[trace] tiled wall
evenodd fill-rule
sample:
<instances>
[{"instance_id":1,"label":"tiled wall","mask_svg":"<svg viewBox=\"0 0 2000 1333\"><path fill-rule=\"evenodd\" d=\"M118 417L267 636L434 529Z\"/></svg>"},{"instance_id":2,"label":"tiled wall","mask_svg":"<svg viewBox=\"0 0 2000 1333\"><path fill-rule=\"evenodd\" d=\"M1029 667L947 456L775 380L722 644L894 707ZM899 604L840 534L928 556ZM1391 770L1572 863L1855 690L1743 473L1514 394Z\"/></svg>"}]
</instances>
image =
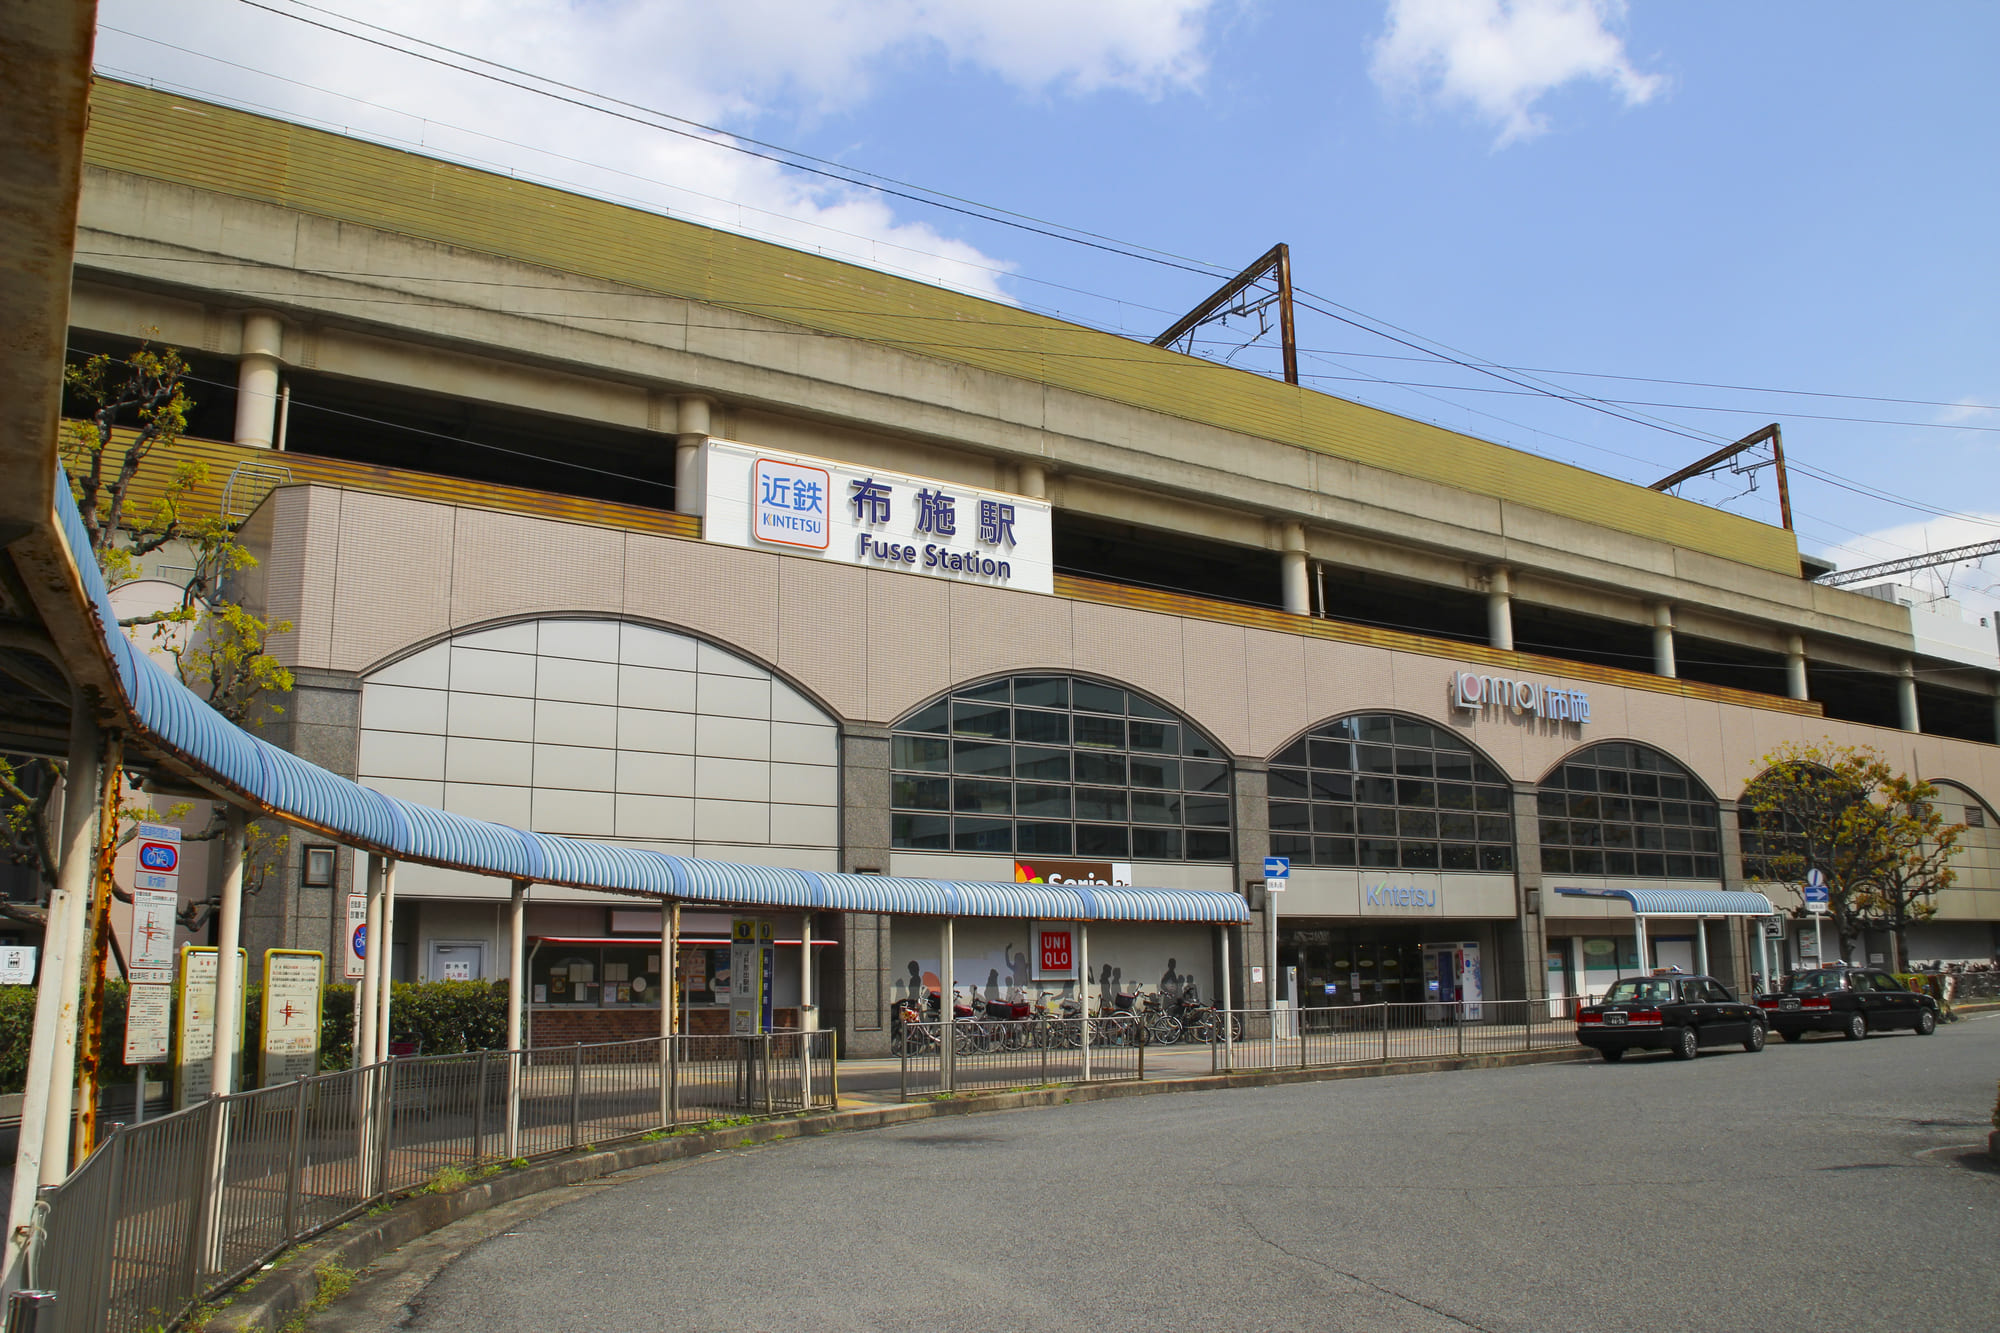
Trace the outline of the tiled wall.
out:
<instances>
[{"instance_id":1,"label":"tiled wall","mask_svg":"<svg viewBox=\"0 0 2000 1333\"><path fill-rule=\"evenodd\" d=\"M381 668L364 679L358 777L379 790L458 813L552 833L632 841L675 853L833 869L838 842L838 746L833 719L762 666L687 635L612 620L549 618L457 635Z\"/></svg>"}]
</instances>

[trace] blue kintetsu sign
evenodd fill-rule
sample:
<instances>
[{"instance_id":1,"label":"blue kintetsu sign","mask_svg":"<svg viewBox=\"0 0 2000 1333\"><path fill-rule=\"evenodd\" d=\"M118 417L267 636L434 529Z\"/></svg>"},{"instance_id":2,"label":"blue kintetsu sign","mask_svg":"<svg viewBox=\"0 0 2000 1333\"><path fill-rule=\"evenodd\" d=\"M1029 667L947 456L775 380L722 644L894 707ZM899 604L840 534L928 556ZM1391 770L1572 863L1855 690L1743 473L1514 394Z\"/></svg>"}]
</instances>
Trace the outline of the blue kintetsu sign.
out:
<instances>
[{"instance_id":1,"label":"blue kintetsu sign","mask_svg":"<svg viewBox=\"0 0 2000 1333\"><path fill-rule=\"evenodd\" d=\"M1289 858L1283 857L1266 857L1264 861L1264 876L1267 880L1274 879L1288 879L1290 866Z\"/></svg>"},{"instance_id":2,"label":"blue kintetsu sign","mask_svg":"<svg viewBox=\"0 0 2000 1333\"><path fill-rule=\"evenodd\" d=\"M752 505L754 534L758 540L821 550L829 548L831 475L824 469L771 459L760 459L754 464Z\"/></svg>"}]
</instances>

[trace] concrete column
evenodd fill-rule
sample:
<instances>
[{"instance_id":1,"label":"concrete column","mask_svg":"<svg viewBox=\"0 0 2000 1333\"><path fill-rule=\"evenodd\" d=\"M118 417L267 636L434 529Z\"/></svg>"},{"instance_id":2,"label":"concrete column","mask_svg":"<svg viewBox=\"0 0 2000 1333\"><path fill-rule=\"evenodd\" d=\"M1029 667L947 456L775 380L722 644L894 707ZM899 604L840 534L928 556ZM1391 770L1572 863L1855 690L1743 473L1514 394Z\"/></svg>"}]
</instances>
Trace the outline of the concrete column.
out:
<instances>
[{"instance_id":1,"label":"concrete column","mask_svg":"<svg viewBox=\"0 0 2000 1333\"><path fill-rule=\"evenodd\" d=\"M1284 525L1282 553L1282 590L1285 611L1298 615L1310 615L1311 611L1307 556L1303 526L1297 522Z\"/></svg>"},{"instance_id":2,"label":"concrete column","mask_svg":"<svg viewBox=\"0 0 2000 1333\"><path fill-rule=\"evenodd\" d=\"M80 934L94 867L100 734L86 701L78 694L72 696L71 728L59 832L58 867L45 923L43 952L21 1114L9 1214L5 1273L15 1274L38 1185L59 1183L66 1173L74 1056L66 1063L58 1058L58 1050L73 1050L78 998L81 987L81 961L70 939ZM51 1104L59 1087L63 1090L59 1119L51 1119Z\"/></svg>"},{"instance_id":3,"label":"concrete column","mask_svg":"<svg viewBox=\"0 0 2000 1333\"><path fill-rule=\"evenodd\" d=\"M1675 653L1673 608L1670 603L1660 602L1653 605L1653 642L1655 675L1674 679L1677 675Z\"/></svg>"},{"instance_id":4,"label":"concrete column","mask_svg":"<svg viewBox=\"0 0 2000 1333\"><path fill-rule=\"evenodd\" d=\"M283 327L276 315L265 312L253 312L243 315L236 404L235 443L271 449L276 433L280 370L282 366Z\"/></svg>"},{"instance_id":5,"label":"concrete column","mask_svg":"<svg viewBox=\"0 0 2000 1333\"><path fill-rule=\"evenodd\" d=\"M1235 825L1237 885L1261 883L1264 858L1270 854L1268 794L1268 768L1260 763L1237 764L1234 776L1233 812ZM1240 966L1245 969L1246 983L1240 1002L1242 1008L1269 1007L1271 977L1261 989L1247 982L1247 969L1267 957L1268 912L1245 929Z\"/></svg>"},{"instance_id":6,"label":"concrete column","mask_svg":"<svg viewBox=\"0 0 2000 1333\"><path fill-rule=\"evenodd\" d=\"M955 998L953 986L955 951L954 933L955 919L948 916L941 918L939 947L940 1079L942 1091L953 1091L955 1084Z\"/></svg>"},{"instance_id":7,"label":"concrete column","mask_svg":"<svg viewBox=\"0 0 2000 1333\"><path fill-rule=\"evenodd\" d=\"M889 1054L888 1003L897 982L891 971L903 960L890 957L892 917L847 913L839 928L840 944L833 957L840 976L829 975L821 997L831 1003L826 992L841 986L840 1048L844 1054L881 1057ZM841 733L841 780L842 868L850 873L889 873L892 867L891 738L888 728L844 724Z\"/></svg>"},{"instance_id":8,"label":"concrete column","mask_svg":"<svg viewBox=\"0 0 2000 1333\"><path fill-rule=\"evenodd\" d=\"M1511 611L1511 571L1505 565L1497 565L1489 571L1487 598L1487 612L1489 647L1511 651L1514 647L1514 635Z\"/></svg>"},{"instance_id":9,"label":"concrete column","mask_svg":"<svg viewBox=\"0 0 2000 1333\"><path fill-rule=\"evenodd\" d=\"M808 910L801 913L801 950L800 973L801 1001L799 1027L802 1032L816 1031L818 1027L818 1010L814 999L813 976L813 928L812 913Z\"/></svg>"},{"instance_id":10,"label":"concrete column","mask_svg":"<svg viewBox=\"0 0 2000 1333\"><path fill-rule=\"evenodd\" d=\"M59 880L71 878L71 892L62 918L60 986L41 1150L42 1185L58 1184L69 1174L75 1110L78 1034L85 970L95 962L89 928L96 885L96 856L103 833L101 822L105 785L113 780L119 754L117 736L100 737L92 725L93 749L82 769L75 769L77 734L71 731L71 771L82 773L73 788L65 784L62 828L67 836L72 817L79 821L83 840L71 846L66 840L58 870ZM87 705L78 697L73 709L87 711ZM52 936L50 926L44 926L45 942ZM47 976L50 962L43 961L43 976Z\"/></svg>"},{"instance_id":11,"label":"concrete column","mask_svg":"<svg viewBox=\"0 0 2000 1333\"><path fill-rule=\"evenodd\" d=\"M1898 725L1903 731L1915 733L1921 730L1913 662L1906 658L1899 665L1897 677Z\"/></svg>"},{"instance_id":12,"label":"concrete column","mask_svg":"<svg viewBox=\"0 0 2000 1333\"><path fill-rule=\"evenodd\" d=\"M519 1120L523 1058L516 1053L522 1048L522 1025L528 982L525 972L525 948L524 919L530 880L512 880L509 907L509 981L507 1007L507 1026L503 1044L508 1053L507 1108L505 1151L508 1160L519 1156Z\"/></svg>"},{"instance_id":13,"label":"concrete column","mask_svg":"<svg viewBox=\"0 0 2000 1333\"><path fill-rule=\"evenodd\" d=\"M1996 743L2000 743L2000 687L1996 687L1996 692L1993 704L1994 738Z\"/></svg>"},{"instance_id":14,"label":"concrete column","mask_svg":"<svg viewBox=\"0 0 2000 1333\"><path fill-rule=\"evenodd\" d=\"M1043 464L1031 462L1024 462L1017 465L1017 489L1020 494L1030 498L1044 500L1048 499L1048 470Z\"/></svg>"},{"instance_id":15,"label":"concrete column","mask_svg":"<svg viewBox=\"0 0 2000 1333\"><path fill-rule=\"evenodd\" d=\"M1513 784L1514 858L1518 911L1513 927L1518 935L1521 972L1519 993L1529 999L1541 999L1547 995L1546 934L1544 921L1550 905L1540 861L1538 786L1527 781ZM1506 923L1496 923L1504 932Z\"/></svg>"},{"instance_id":16,"label":"concrete column","mask_svg":"<svg viewBox=\"0 0 2000 1333\"><path fill-rule=\"evenodd\" d=\"M241 932L246 819L242 811L232 808L225 814L226 824L220 843L221 859L220 906L217 917L217 967L210 1095L219 1098L234 1091L235 1050L239 1035L243 997L236 964Z\"/></svg>"},{"instance_id":17,"label":"concrete column","mask_svg":"<svg viewBox=\"0 0 2000 1333\"><path fill-rule=\"evenodd\" d=\"M1786 653L1786 668L1787 694L1789 698L1803 701L1809 697L1804 640L1801 635L1793 634L1788 637ZM2000 727L2000 713L1996 713L1996 725Z\"/></svg>"},{"instance_id":18,"label":"concrete column","mask_svg":"<svg viewBox=\"0 0 2000 1333\"><path fill-rule=\"evenodd\" d=\"M379 989L377 995L376 1062L385 1061L389 1056L391 1020L393 948L396 903L395 876L396 863L394 858L385 858L382 880L382 895L379 971Z\"/></svg>"},{"instance_id":19,"label":"concrete column","mask_svg":"<svg viewBox=\"0 0 2000 1333\"><path fill-rule=\"evenodd\" d=\"M367 856L365 887L366 900L365 935L367 946L363 961L363 975L359 989L358 1009L353 1041L352 1067L360 1068L374 1063L378 1043L376 1038L381 984L380 979L384 966L382 954L382 907L383 857L372 853ZM512 1034L519 1029L510 1029L510 1043ZM515 958L518 970L518 953Z\"/></svg>"},{"instance_id":20,"label":"concrete column","mask_svg":"<svg viewBox=\"0 0 2000 1333\"><path fill-rule=\"evenodd\" d=\"M711 436L711 400L698 396L687 396L679 399L676 406L677 424L676 440L675 495L676 512L699 515L704 509L704 479L701 474L700 449Z\"/></svg>"}]
</instances>

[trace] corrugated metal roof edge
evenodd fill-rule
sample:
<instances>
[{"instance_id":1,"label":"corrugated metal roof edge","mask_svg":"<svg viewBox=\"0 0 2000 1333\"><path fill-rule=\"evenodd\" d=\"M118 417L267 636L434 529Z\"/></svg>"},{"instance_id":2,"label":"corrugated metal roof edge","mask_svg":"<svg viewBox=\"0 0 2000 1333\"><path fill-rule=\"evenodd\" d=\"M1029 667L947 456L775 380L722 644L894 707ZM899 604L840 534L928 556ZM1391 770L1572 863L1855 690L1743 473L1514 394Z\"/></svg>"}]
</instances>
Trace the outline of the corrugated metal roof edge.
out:
<instances>
[{"instance_id":1,"label":"corrugated metal roof edge","mask_svg":"<svg viewBox=\"0 0 2000 1333\"><path fill-rule=\"evenodd\" d=\"M118 668L123 710L149 742L264 813L349 845L409 861L490 876L723 906L1056 919L1248 923L1247 905L1233 891L1135 888L1109 895L1060 886L964 883L753 866L683 857L627 845L598 843L477 820L389 796L325 770L238 728L142 653L119 628L106 583L88 554L91 546L65 474L60 474L55 519L89 600L89 608Z\"/></svg>"}]
</instances>

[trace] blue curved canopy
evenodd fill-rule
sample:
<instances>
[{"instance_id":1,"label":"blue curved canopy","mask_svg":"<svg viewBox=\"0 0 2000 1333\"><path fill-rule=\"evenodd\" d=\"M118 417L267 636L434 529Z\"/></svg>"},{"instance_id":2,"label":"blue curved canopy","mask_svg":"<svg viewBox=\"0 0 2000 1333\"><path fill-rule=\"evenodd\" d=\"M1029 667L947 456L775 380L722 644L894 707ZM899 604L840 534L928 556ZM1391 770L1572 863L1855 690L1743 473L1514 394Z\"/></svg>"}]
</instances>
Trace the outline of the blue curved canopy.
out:
<instances>
[{"instance_id":1,"label":"blue curved canopy","mask_svg":"<svg viewBox=\"0 0 2000 1333\"><path fill-rule=\"evenodd\" d=\"M743 908L829 910L952 916L1243 924L1250 919L1244 900L1228 891L943 881L809 871L681 857L637 847L550 835L461 816L380 793L301 759L235 726L148 657L121 631L65 475L56 489L58 522L118 672L126 710L152 743L268 815L298 824L360 849L435 866L513 879Z\"/></svg>"},{"instance_id":2,"label":"blue curved canopy","mask_svg":"<svg viewBox=\"0 0 2000 1333\"><path fill-rule=\"evenodd\" d=\"M1762 893L1744 890L1608 889L1556 887L1554 892L1562 896L1623 899L1631 905L1635 916L1771 916L1776 910Z\"/></svg>"}]
</instances>

